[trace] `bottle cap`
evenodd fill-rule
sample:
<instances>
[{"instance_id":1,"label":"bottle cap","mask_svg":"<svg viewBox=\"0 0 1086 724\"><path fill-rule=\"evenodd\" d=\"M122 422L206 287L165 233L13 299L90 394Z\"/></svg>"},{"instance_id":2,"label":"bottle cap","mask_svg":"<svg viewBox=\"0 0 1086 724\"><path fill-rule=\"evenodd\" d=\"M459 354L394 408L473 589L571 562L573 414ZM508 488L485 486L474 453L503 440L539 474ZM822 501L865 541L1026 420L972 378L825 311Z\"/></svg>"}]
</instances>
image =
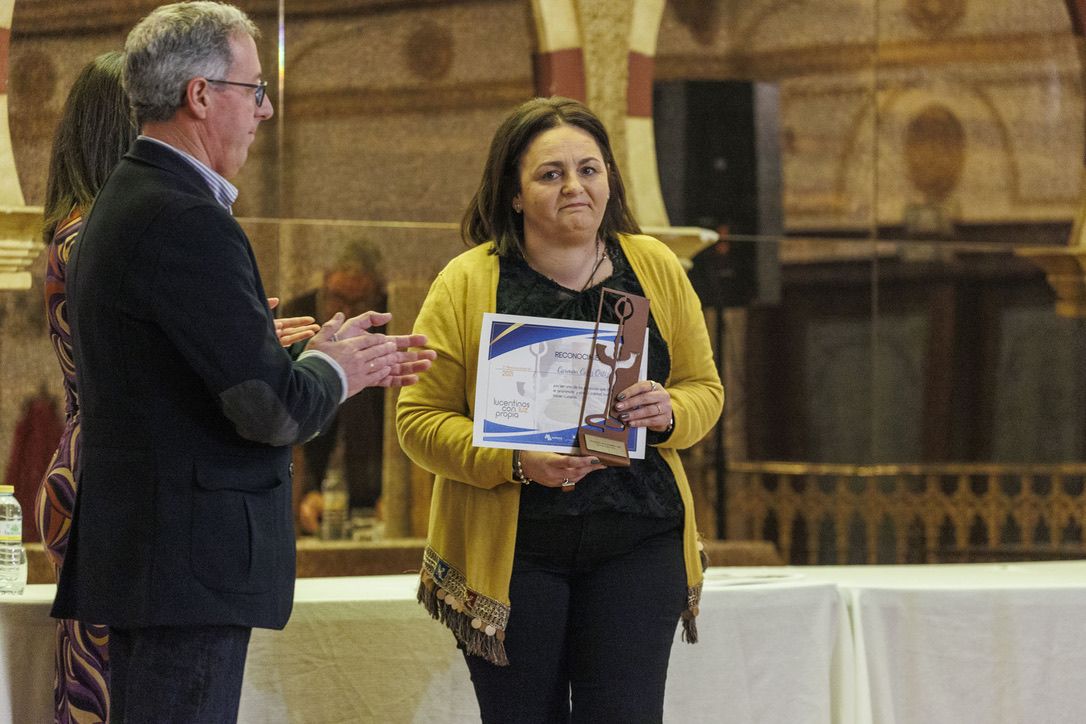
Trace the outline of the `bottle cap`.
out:
<instances>
[{"instance_id":1,"label":"bottle cap","mask_svg":"<svg viewBox=\"0 0 1086 724\"><path fill-rule=\"evenodd\" d=\"M0 494L14 494L14 485L0 485Z\"/></svg>"}]
</instances>

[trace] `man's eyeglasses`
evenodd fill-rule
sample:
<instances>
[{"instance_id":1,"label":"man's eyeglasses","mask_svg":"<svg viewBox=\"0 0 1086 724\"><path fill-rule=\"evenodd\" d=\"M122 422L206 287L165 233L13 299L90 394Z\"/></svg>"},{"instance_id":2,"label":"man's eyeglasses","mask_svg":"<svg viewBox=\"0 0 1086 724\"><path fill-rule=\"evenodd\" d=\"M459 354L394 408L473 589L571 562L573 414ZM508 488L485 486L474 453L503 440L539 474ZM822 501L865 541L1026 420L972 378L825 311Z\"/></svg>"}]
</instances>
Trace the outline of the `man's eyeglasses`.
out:
<instances>
[{"instance_id":1,"label":"man's eyeglasses","mask_svg":"<svg viewBox=\"0 0 1086 724\"><path fill-rule=\"evenodd\" d=\"M261 107L265 98L268 83L265 79L257 83L248 83L208 78L206 80L211 83L216 83L232 85L255 89L255 100L257 108Z\"/></svg>"}]
</instances>

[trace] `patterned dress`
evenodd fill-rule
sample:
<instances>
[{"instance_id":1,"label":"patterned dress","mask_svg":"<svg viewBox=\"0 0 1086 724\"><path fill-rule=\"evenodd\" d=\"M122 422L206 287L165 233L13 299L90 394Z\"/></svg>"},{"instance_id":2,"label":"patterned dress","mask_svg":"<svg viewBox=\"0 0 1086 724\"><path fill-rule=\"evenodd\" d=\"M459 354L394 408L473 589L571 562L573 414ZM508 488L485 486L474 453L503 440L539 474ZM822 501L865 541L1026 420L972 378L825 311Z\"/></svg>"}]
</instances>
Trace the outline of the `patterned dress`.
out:
<instances>
[{"instance_id":1,"label":"patterned dress","mask_svg":"<svg viewBox=\"0 0 1086 724\"><path fill-rule=\"evenodd\" d=\"M35 515L45 550L59 576L67 545L76 493L75 465L80 443L80 421L71 335L66 306L65 281L67 262L82 223L81 213L77 208L58 226L48 250L48 264L45 277L45 303L51 339L64 377L65 399L65 427L57 450L44 477L36 499ZM109 720L108 669L108 630L106 626L87 624L72 620L58 620L56 636L54 695L56 724L104 722Z\"/></svg>"}]
</instances>

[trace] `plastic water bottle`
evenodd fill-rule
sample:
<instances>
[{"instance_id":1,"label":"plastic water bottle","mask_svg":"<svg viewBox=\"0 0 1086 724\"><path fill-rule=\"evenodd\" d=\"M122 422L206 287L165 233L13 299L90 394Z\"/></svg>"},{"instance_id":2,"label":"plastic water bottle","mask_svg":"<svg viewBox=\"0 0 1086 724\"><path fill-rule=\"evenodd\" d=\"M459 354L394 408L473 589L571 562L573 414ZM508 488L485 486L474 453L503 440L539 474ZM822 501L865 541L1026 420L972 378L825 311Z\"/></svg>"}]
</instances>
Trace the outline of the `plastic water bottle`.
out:
<instances>
[{"instance_id":1,"label":"plastic water bottle","mask_svg":"<svg viewBox=\"0 0 1086 724\"><path fill-rule=\"evenodd\" d=\"M27 563L25 551L22 544L22 509L14 495L14 487L10 485L0 485L0 595L9 594L20 595L25 588L27 575Z\"/></svg>"},{"instance_id":2,"label":"plastic water bottle","mask_svg":"<svg viewBox=\"0 0 1086 724\"><path fill-rule=\"evenodd\" d=\"M321 521L321 538L325 540L337 540L345 538L349 504L349 496L345 481L341 473L337 470L329 470L325 476L321 486L323 509Z\"/></svg>"}]
</instances>

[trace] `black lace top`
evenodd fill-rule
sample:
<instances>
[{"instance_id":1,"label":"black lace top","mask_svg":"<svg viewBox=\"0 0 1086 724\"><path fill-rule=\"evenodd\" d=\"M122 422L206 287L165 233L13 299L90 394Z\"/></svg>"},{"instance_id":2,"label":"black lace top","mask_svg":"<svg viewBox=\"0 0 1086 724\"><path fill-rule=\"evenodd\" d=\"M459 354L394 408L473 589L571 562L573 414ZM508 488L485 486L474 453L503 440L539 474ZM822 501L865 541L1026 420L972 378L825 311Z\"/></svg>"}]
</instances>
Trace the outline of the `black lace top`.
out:
<instances>
[{"instance_id":1,"label":"black lace top","mask_svg":"<svg viewBox=\"0 0 1086 724\"><path fill-rule=\"evenodd\" d=\"M648 431L645 459L632 461L629 468L613 467L591 473L580 481L573 493L562 493L560 489L536 485L525 486L522 490L520 516L535 519L604 511L613 511L659 518L682 518L683 505L671 470L653 445L665 439L665 434ZM613 266L612 277L580 293L563 287L534 270L519 256L500 259L500 277L497 292L497 313L587 321L595 322L602 286L643 295L643 289L617 242L609 241L606 246ZM648 379L665 380L670 372L670 355L649 308ZM614 315L605 304L602 321L615 323Z\"/></svg>"}]
</instances>

